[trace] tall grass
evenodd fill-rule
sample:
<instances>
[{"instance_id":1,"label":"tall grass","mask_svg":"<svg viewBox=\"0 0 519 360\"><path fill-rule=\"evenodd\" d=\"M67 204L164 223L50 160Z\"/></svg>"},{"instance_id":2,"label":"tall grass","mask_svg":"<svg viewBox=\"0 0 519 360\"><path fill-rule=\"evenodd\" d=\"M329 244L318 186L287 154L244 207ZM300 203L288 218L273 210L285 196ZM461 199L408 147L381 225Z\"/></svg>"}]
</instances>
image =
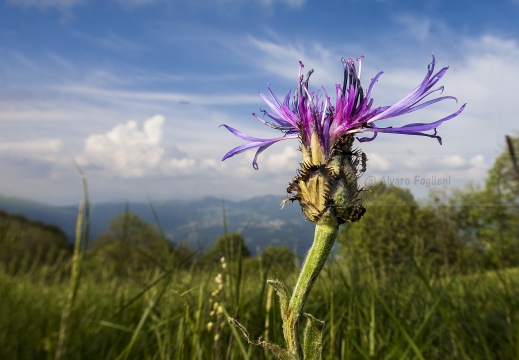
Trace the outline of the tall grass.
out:
<instances>
[{"instance_id":1,"label":"tall grass","mask_svg":"<svg viewBox=\"0 0 519 360\"><path fill-rule=\"evenodd\" d=\"M331 261L325 268L308 300L306 311L325 321L323 358L329 359L519 359L519 269L512 269L466 275L459 271L441 274L413 263L406 271L377 277L361 264ZM273 294L263 285L267 275L258 270L256 258L243 261L241 279L236 278L237 264L205 270L194 268L190 270L165 272L159 268L124 279L108 274L84 273L79 284L67 331L66 358L82 359L269 359L262 348L247 345L242 337L225 321L226 315L239 312L241 321L255 339L265 333L272 342L283 343L278 304ZM69 284L65 275L72 264L66 260L45 266L29 268L26 272L10 273L7 265L0 270L0 359L53 359L60 327L62 310L67 302ZM218 287L215 277L219 272L226 279L225 288L210 301L211 296ZM295 274L283 274L283 279L290 287L295 282ZM240 302L230 297L240 293ZM240 281L240 290L235 282Z\"/></svg>"},{"instance_id":2,"label":"tall grass","mask_svg":"<svg viewBox=\"0 0 519 360\"><path fill-rule=\"evenodd\" d=\"M71 315L76 299L81 276L83 261L87 245L89 235L90 209L88 193L88 189L86 177L79 167L77 168L82 176L83 187L84 191L84 202L80 202L76 227L74 249L71 261L71 271L70 288L69 286L67 301L63 309L56 348L55 360L60 360L66 356L66 343L68 338L71 325Z\"/></svg>"}]
</instances>

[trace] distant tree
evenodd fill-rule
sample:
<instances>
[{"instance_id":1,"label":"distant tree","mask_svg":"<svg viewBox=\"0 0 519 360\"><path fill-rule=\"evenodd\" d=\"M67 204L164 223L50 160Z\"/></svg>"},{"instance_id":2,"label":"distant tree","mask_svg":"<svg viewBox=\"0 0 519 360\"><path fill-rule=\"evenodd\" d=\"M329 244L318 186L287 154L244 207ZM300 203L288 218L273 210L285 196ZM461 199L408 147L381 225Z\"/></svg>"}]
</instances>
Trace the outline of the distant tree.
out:
<instances>
[{"instance_id":1,"label":"distant tree","mask_svg":"<svg viewBox=\"0 0 519 360\"><path fill-rule=\"evenodd\" d=\"M0 210L0 262L11 265L16 270L23 263L28 266L53 263L59 258L66 257L71 254L71 247L67 240L66 236L62 230L56 226L34 221L20 215L14 215Z\"/></svg>"},{"instance_id":2,"label":"distant tree","mask_svg":"<svg viewBox=\"0 0 519 360\"><path fill-rule=\"evenodd\" d=\"M488 172L487 178L483 187L470 184L463 189L454 190L448 194L444 192L434 192L431 196L430 205L436 207L439 213L445 220L455 225L457 234L462 238L465 244L465 262L488 267L506 267L519 265L519 185L516 166L511 155L517 156L519 148L519 137L508 137L508 145L496 159L492 167Z\"/></svg>"},{"instance_id":3,"label":"distant tree","mask_svg":"<svg viewBox=\"0 0 519 360\"><path fill-rule=\"evenodd\" d=\"M264 250L261 255L261 259L263 268L268 272L277 273L275 274L291 272L295 270L295 256L290 250L287 246L275 246L269 245Z\"/></svg>"},{"instance_id":4,"label":"distant tree","mask_svg":"<svg viewBox=\"0 0 519 360\"><path fill-rule=\"evenodd\" d=\"M245 243L243 236L238 233L234 232L226 235L221 235L216 241L213 247L208 250L204 255L205 262L212 263L218 263L222 257L226 257L225 258L227 262L232 262L245 258L250 257L250 253Z\"/></svg>"},{"instance_id":5,"label":"distant tree","mask_svg":"<svg viewBox=\"0 0 519 360\"><path fill-rule=\"evenodd\" d=\"M488 225L487 207L483 204L487 203L487 197L482 188L473 184L469 184L463 188L447 191L443 190L430 192L428 201L425 207L426 211L433 211L440 222L435 236L438 240L440 251L443 255L448 257L446 263L453 263L452 258L455 257L460 265L467 270L489 266L489 250L482 239L481 234Z\"/></svg>"},{"instance_id":6,"label":"distant tree","mask_svg":"<svg viewBox=\"0 0 519 360\"><path fill-rule=\"evenodd\" d=\"M415 238L422 244L422 251L414 255L419 259L422 254L421 261L423 262L449 268L455 265L459 265L462 260L467 257L469 252L467 242L459 226L458 222L460 217L457 213L457 211L452 205L452 201L448 199L449 204L442 203L438 196L431 196L432 200L427 204L421 207L418 212L416 222L416 226L418 233Z\"/></svg>"},{"instance_id":7,"label":"distant tree","mask_svg":"<svg viewBox=\"0 0 519 360\"><path fill-rule=\"evenodd\" d=\"M517 162L517 155L519 151L519 137L508 137L507 146L494 162L483 187L470 184L463 188L450 191L434 191L430 193L428 201L424 206L419 206L409 191L379 183L363 194L366 202L367 212L359 223L346 224L339 237L342 254L352 260L362 259L362 264L370 264L381 273L401 264L411 257L418 260L430 262L442 266L448 266L462 264L465 269L476 267L507 267L519 265L519 184Z\"/></svg>"},{"instance_id":8,"label":"distant tree","mask_svg":"<svg viewBox=\"0 0 519 360\"><path fill-rule=\"evenodd\" d=\"M192 254L187 247L176 247L167 239L162 236L159 229L144 221L136 214L127 210L123 213L118 215L110 221L108 231L101 234L93 241L87 252L87 256L90 262L103 265L120 275L127 275L148 269L158 268L165 271L184 265Z\"/></svg>"},{"instance_id":9,"label":"distant tree","mask_svg":"<svg viewBox=\"0 0 519 360\"><path fill-rule=\"evenodd\" d=\"M413 259L420 262L434 263L438 265L448 265L457 261L457 247L461 245L452 229L452 225L443 220L433 208L424 208L420 207L409 190L382 183L377 183L364 193L365 205L367 210L360 222L346 224L339 236L339 242L342 246L340 252L346 258L364 266L370 266L379 274L384 274L390 271L410 265Z\"/></svg>"},{"instance_id":10,"label":"distant tree","mask_svg":"<svg viewBox=\"0 0 519 360\"><path fill-rule=\"evenodd\" d=\"M363 264L371 264L378 272L385 273L388 269L401 264L407 256L411 255L413 246L412 239L415 234L415 223L418 206L412 195L409 191L395 186L382 183L377 183L363 194L367 211L359 223L346 224L340 234L339 241L343 248L341 253L349 259L364 259Z\"/></svg>"},{"instance_id":11,"label":"distant tree","mask_svg":"<svg viewBox=\"0 0 519 360\"><path fill-rule=\"evenodd\" d=\"M515 266L519 265L519 184L512 154L516 156L519 151L519 137L509 137L508 145L496 159L492 167L489 171L484 190L480 195L480 205L482 206L480 213L486 226L479 229L479 235L480 239L485 245L488 251L493 254L496 262L502 266Z\"/></svg>"}]
</instances>

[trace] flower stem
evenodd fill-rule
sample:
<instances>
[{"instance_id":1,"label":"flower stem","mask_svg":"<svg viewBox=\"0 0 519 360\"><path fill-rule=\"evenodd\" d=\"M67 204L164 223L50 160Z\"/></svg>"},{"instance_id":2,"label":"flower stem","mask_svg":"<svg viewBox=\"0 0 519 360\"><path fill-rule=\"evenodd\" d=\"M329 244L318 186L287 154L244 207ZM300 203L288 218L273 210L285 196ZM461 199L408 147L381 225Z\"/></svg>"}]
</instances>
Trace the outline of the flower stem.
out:
<instances>
[{"instance_id":1,"label":"flower stem","mask_svg":"<svg viewBox=\"0 0 519 360\"><path fill-rule=\"evenodd\" d=\"M288 349L291 353L296 354L298 359L303 359L302 349L299 334L299 320L306 301L315 281L324 265L330 253L338 233L339 225L334 220L332 223L320 224L316 224L315 234L313 243L304 262L288 306L285 318L283 321L283 330Z\"/></svg>"}]
</instances>

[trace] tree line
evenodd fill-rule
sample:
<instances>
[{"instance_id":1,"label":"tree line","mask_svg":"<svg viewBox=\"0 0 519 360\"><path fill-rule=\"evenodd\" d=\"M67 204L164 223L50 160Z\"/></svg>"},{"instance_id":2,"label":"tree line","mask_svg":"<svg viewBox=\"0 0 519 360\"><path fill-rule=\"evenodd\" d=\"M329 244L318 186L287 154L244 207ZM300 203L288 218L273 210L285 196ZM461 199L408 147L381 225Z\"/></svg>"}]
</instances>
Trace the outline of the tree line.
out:
<instances>
[{"instance_id":1,"label":"tree line","mask_svg":"<svg viewBox=\"0 0 519 360\"><path fill-rule=\"evenodd\" d=\"M341 248L340 254L346 259L363 264L367 264L379 274L400 269L414 261L427 262L437 267L470 269L474 268L483 269L513 267L519 266L519 167L515 148L519 150L519 137L507 137L507 146L494 162L483 185L468 184L465 188L448 191L443 190L430 192L428 199L419 204L409 191L395 186L379 183L363 193L366 201L367 212L359 223L350 224L344 228L339 237Z\"/></svg>"}]
</instances>

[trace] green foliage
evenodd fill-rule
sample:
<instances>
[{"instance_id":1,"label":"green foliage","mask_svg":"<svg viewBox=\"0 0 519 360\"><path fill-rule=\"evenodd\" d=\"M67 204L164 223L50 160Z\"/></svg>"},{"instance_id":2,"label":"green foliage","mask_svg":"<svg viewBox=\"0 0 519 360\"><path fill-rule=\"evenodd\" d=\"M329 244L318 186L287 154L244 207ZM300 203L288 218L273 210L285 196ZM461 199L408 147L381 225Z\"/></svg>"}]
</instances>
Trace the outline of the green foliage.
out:
<instances>
[{"instance_id":1,"label":"green foliage","mask_svg":"<svg viewBox=\"0 0 519 360\"><path fill-rule=\"evenodd\" d=\"M206 263L213 264L219 263L221 258L224 257L226 261L231 263L239 260L240 259L250 257L250 253L241 234L234 232L219 237L216 241L213 247L208 250L204 255L203 259Z\"/></svg>"},{"instance_id":2,"label":"green foliage","mask_svg":"<svg viewBox=\"0 0 519 360\"><path fill-rule=\"evenodd\" d=\"M159 229L144 221L136 214L131 212L127 209L124 213L118 215L110 221L108 231L101 234L93 241L87 252L87 266L92 271L101 268L103 272L114 272L120 275L130 276L156 268L162 269L163 271L187 267L191 265L194 254L187 246L175 246L167 239L163 237Z\"/></svg>"},{"instance_id":3,"label":"green foliage","mask_svg":"<svg viewBox=\"0 0 519 360\"><path fill-rule=\"evenodd\" d=\"M362 220L357 223L346 224L339 236L339 241L342 246L340 253L348 260L371 267L379 274L385 274L390 271L409 266L414 259L425 261L438 265L451 265L458 260L457 253L462 245L454 229L455 224L448 223L435 209L420 207L409 190L382 183L378 183L371 187L364 195L367 210Z\"/></svg>"},{"instance_id":4,"label":"green foliage","mask_svg":"<svg viewBox=\"0 0 519 360\"><path fill-rule=\"evenodd\" d=\"M45 264L50 264L61 258L70 256L72 248L67 242L67 239L63 231L56 226L30 220L20 215L12 215L0 210L0 262L9 267L14 272L20 270L24 267Z\"/></svg>"},{"instance_id":5,"label":"green foliage","mask_svg":"<svg viewBox=\"0 0 519 360\"><path fill-rule=\"evenodd\" d=\"M267 273L271 273L277 275L290 273L296 270L295 261L295 256L290 250L287 246L275 246L269 245L264 250L261 255L261 259L262 265L264 269Z\"/></svg>"},{"instance_id":6,"label":"green foliage","mask_svg":"<svg viewBox=\"0 0 519 360\"><path fill-rule=\"evenodd\" d=\"M483 272L466 275L456 272L437 277L429 266L417 266L410 271L390 274L382 280L347 264L330 263L325 268L308 300L306 310L324 321L323 336L323 359L423 359L433 360L456 359L516 359L519 345L517 326L519 322L519 270ZM158 269L145 282L129 279L120 282L115 272L102 281L86 272L81 281L74 310L71 315L71 327L67 345L67 358L76 359L163 359L270 359L261 348L247 345L241 334L235 334L225 319L232 300L226 289L233 284L225 283L215 311L214 302L209 301L211 294L219 285L213 279L221 269L180 271L164 278ZM67 284L50 275L60 271L57 265L50 268L36 268L30 273L11 276L0 269L0 285L2 296L0 303L0 359L52 359L62 306L66 302ZM268 332L261 340L282 344L283 338L279 317L279 304L275 294L271 294L272 309L267 317L266 306L269 294L261 288L263 279L260 272L244 273L242 295L239 303L240 321L249 331L251 339L257 339ZM221 321L217 323L211 311L218 313L218 306L222 311Z\"/></svg>"},{"instance_id":7,"label":"green foliage","mask_svg":"<svg viewBox=\"0 0 519 360\"><path fill-rule=\"evenodd\" d=\"M519 266L519 181L509 147L503 151L489 171L485 186L481 188L471 184L462 189L455 189L450 192L442 191L431 192L428 202L423 207L418 205L409 191L383 184L377 184L364 194L367 211L360 223L346 224L338 240L343 246L341 252L346 258L371 266L379 273L385 273L392 268L399 267L413 259L421 262L426 261L446 268L463 264L464 269L481 267L488 268L501 268ZM519 153L519 137L511 138L509 144L515 154Z\"/></svg>"},{"instance_id":8,"label":"green foliage","mask_svg":"<svg viewBox=\"0 0 519 360\"><path fill-rule=\"evenodd\" d=\"M505 149L496 160L493 166L489 171L484 187L480 187L470 184L463 189L458 189L449 193L443 192L433 192L428 207L432 210L448 224L450 229L454 229L458 239L462 239L464 246L462 250L464 254L463 259L468 265L472 263L475 267L482 266L486 268L501 268L519 265L519 180L515 175L513 164L509 150ZM519 149L519 137L511 138L511 144L514 148Z\"/></svg>"},{"instance_id":9,"label":"green foliage","mask_svg":"<svg viewBox=\"0 0 519 360\"><path fill-rule=\"evenodd\" d=\"M494 259L502 266L515 266L519 265L519 181L514 170L511 155L508 149L505 149L496 160L493 166L488 172L488 176L483 193L481 194L482 202L485 207L479 214L485 226L480 229L479 233L481 240L486 246L487 250L494 255ZM519 152L519 137L511 138L510 139L515 152Z\"/></svg>"},{"instance_id":10,"label":"green foliage","mask_svg":"<svg viewBox=\"0 0 519 360\"><path fill-rule=\"evenodd\" d=\"M481 236L484 230L487 225L484 220L487 216L488 207L485 204L486 195L479 187L469 184L463 189L456 189L450 192L442 191L437 191L431 192L430 197L425 209L434 212L444 225L437 228L437 236L446 243L449 253L458 258L458 263L462 263L465 269L471 268L471 271L476 271L480 268L488 268L491 264L491 256Z\"/></svg>"}]
</instances>

